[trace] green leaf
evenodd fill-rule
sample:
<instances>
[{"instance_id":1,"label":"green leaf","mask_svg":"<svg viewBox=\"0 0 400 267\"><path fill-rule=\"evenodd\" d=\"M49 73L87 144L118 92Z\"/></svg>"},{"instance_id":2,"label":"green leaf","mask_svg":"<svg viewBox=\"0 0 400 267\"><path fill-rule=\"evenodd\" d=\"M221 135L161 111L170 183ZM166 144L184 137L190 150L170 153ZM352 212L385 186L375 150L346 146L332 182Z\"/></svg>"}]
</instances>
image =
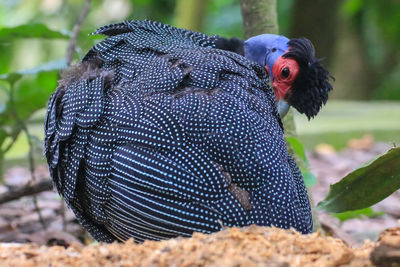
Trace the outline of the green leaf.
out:
<instances>
[{"instance_id":1,"label":"green leaf","mask_svg":"<svg viewBox=\"0 0 400 267\"><path fill-rule=\"evenodd\" d=\"M0 113L0 125L14 125L16 121L14 109L15 110L19 119L24 120L28 119L32 113L45 106L50 96L56 87L57 83L59 70L66 67L66 62L63 58L62 60L54 61L43 64L31 69L29 69L17 72L0 75L0 80L3 79L13 85L13 99L14 103L12 103L8 100L0 101L2 109Z\"/></svg>"},{"instance_id":2,"label":"green leaf","mask_svg":"<svg viewBox=\"0 0 400 267\"><path fill-rule=\"evenodd\" d=\"M63 69L67 67L66 60L64 59L59 59L61 60L52 61L39 65L33 68L23 70L6 74L0 75L0 79L14 82L21 78L23 74L24 75L32 75L37 74L41 72L46 72Z\"/></svg>"},{"instance_id":3,"label":"green leaf","mask_svg":"<svg viewBox=\"0 0 400 267\"><path fill-rule=\"evenodd\" d=\"M30 69L23 70L18 72L19 74L28 75L37 74L41 72L46 72L50 71L59 70L63 69L67 67L67 64L65 59L59 59L61 60L52 61L42 64Z\"/></svg>"},{"instance_id":4,"label":"green leaf","mask_svg":"<svg viewBox=\"0 0 400 267\"><path fill-rule=\"evenodd\" d=\"M302 143L295 137L285 137L287 143L288 143L295 153L303 163L299 164L303 178L305 184L307 188L314 186L317 182L317 180L315 176L311 173L309 169L309 165L307 160L304 147Z\"/></svg>"},{"instance_id":5,"label":"green leaf","mask_svg":"<svg viewBox=\"0 0 400 267\"><path fill-rule=\"evenodd\" d=\"M35 38L56 39L66 39L70 38L70 33L66 31L57 31L49 29L46 25L42 24L26 24L18 26L7 28L0 28L0 41L10 41L14 39L23 38Z\"/></svg>"},{"instance_id":6,"label":"green leaf","mask_svg":"<svg viewBox=\"0 0 400 267\"><path fill-rule=\"evenodd\" d=\"M370 218L377 217L381 216L385 214L384 212L376 212L370 207L366 208L352 211L348 211L346 212L333 214L333 216L337 218L342 222L343 222L350 219L361 219L365 217Z\"/></svg>"},{"instance_id":7,"label":"green leaf","mask_svg":"<svg viewBox=\"0 0 400 267\"><path fill-rule=\"evenodd\" d=\"M4 82L0 82L0 115L6 109L6 105L8 100L9 94L8 95L8 90L5 85Z\"/></svg>"},{"instance_id":8,"label":"green leaf","mask_svg":"<svg viewBox=\"0 0 400 267\"><path fill-rule=\"evenodd\" d=\"M2 152L1 150L3 142L4 142L8 135L8 134L4 129L0 128L0 153ZM0 164L2 164L1 162L0 160Z\"/></svg>"},{"instance_id":9,"label":"green leaf","mask_svg":"<svg viewBox=\"0 0 400 267\"><path fill-rule=\"evenodd\" d=\"M400 147L391 149L381 156L369 164L358 169L349 174L336 184L330 186L330 190L327 196L322 202L318 203L318 209L336 213L366 208L371 206L384 199L400 188Z\"/></svg>"},{"instance_id":10,"label":"green leaf","mask_svg":"<svg viewBox=\"0 0 400 267\"><path fill-rule=\"evenodd\" d=\"M348 0L344 2L343 3L341 9L341 13L352 16L353 15L360 11L364 4L362 0Z\"/></svg>"},{"instance_id":11,"label":"green leaf","mask_svg":"<svg viewBox=\"0 0 400 267\"><path fill-rule=\"evenodd\" d=\"M314 186L317 182L317 178L310 172L308 171L304 171L306 172L302 172L302 177L303 175L304 182L307 188Z\"/></svg>"},{"instance_id":12,"label":"green leaf","mask_svg":"<svg viewBox=\"0 0 400 267\"><path fill-rule=\"evenodd\" d=\"M4 74L0 75L0 80L4 80L10 83L10 84L14 84L16 82L21 78L22 78L22 74L16 73L6 73L8 74Z\"/></svg>"},{"instance_id":13,"label":"green leaf","mask_svg":"<svg viewBox=\"0 0 400 267\"><path fill-rule=\"evenodd\" d=\"M307 162L306 157L306 156L303 144L295 137L286 137L286 142L290 144L290 145L293 149L296 154L305 162Z\"/></svg>"},{"instance_id":14,"label":"green leaf","mask_svg":"<svg viewBox=\"0 0 400 267\"><path fill-rule=\"evenodd\" d=\"M0 41L0 66L0 73L5 73L9 72L13 59L14 50L15 46L11 43L7 43Z\"/></svg>"},{"instance_id":15,"label":"green leaf","mask_svg":"<svg viewBox=\"0 0 400 267\"><path fill-rule=\"evenodd\" d=\"M32 114L34 112L44 107L57 85L58 75L58 71L52 71L48 72L41 72L32 79L24 79L20 81L15 89L14 96L14 103L19 119L25 120L29 118Z\"/></svg>"}]
</instances>

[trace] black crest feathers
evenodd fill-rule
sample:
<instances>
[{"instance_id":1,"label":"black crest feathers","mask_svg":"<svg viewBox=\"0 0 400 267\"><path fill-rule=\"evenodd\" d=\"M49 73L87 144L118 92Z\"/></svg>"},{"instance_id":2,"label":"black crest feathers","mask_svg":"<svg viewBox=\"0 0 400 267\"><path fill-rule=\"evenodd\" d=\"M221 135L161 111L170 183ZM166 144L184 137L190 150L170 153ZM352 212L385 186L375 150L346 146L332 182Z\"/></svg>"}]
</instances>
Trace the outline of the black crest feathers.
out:
<instances>
[{"instance_id":1,"label":"black crest feathers","mask_svg":"<svg viewBox=\"0 0 400 267\"><path fill-rule=\"evenodd\" d=\"M296 60L299 66L299 73L293 84L292 89L286 100L301 113L305 113L308 118L309 119L315 116L326 102L328 98L328 92L332 90L332 86L329 81L332 77L327 70L321 63L322 59L317 59L315 56L315 51L311 41L305 38L300 38L296 39L291 39L288 43L289 47L289 51L282 56L286 58L292 58Z\"/></svg>"}]
</instances>

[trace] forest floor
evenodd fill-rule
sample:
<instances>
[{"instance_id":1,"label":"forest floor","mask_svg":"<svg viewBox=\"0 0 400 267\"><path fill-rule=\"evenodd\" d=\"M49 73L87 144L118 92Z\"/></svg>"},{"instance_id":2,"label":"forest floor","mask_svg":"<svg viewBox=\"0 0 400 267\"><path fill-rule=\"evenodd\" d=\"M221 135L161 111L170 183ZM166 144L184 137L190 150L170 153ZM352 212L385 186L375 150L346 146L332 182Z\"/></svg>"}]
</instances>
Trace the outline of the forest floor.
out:
<instances>
[{"instance_id":1,"label":"forest floor","mask_svg":"<svg viewBox=\"0 0 400 267\"><path fill-rule=\"evenodd\" d=\"M20 259L28 266L38 263L46 263L46 257L37 256L41 253L53 253L60 264L69 264L71 260L85 256L87 261L76 261L76 265L96 263L98 266L103 261L126 263L139 263L139 259L144 259L147 265L159 264L170 265L172 257L176 259L175 263L192 265L194 255L204 263L210 263L220 257L218 253L235 253L235 246L240 240L251 238L240 245L250 253L242 259L248 259L253 265L269 263L279 266L285 266L285 257L289 254L298 255L290 261L291 265L298 266L306 263L321 264L320 260L312 259L313 255L320 255L330 265L341 263L371 265L369 253L379 245L368 241L376 241L380 232L388 228L399 226L400 212L400 191L396 193L373 207L374 212L370 218L363 217L350 219L343 222L327 214L318 213L321 222L332 230L332 235L342 238L344 242L352 246L354 250L337 239L325 237L319 232L308 237L304 237L294 232L268 228L252 227L241 230L233 229L209 236L197 235L189 241L178 239L165 242L147 242L143 247L131 243L127 246L134 247L137 251L135 260L132 255L124 257L120 251L129 251L129 248L123 248L118 245L110 245L103 248L92 246L93 241L77 223L72 213L66 208L55 191L39 193L35 199L42 215L40 220L32 197L26 197L0 205L0 244L0 260L7 259L9 264L17 264ZM326 196L329 189L329 185L338 181L348 173L390 148L390 144L374 142L372 136L365 136L361 139L349 141L347 148L339 151L328 145L320 145L307 155L311 170L316 175L318 182L311 188L315 204ZM22 167L12 167L5 172L5 185L0 185L0 194L10 188L26 184L30 178L29 169ZM193 251L193 255L185 259L180 256L165 256L163 252L178 249L179 246L187 251ZM48 178L48 171L44 165L35 167L36 180ZM212 256L204 256L213 250L211 244L221 244L227 251L215 250ZM197 240L210 245L208 249L193 244ZM316 244L314 253L305 244L311 243ZM263 260L255 254L257 251L263 255L270 255ZM25 246L3 243L32 243ZM400 228L396 232L400 248ZM96 261L96 253L100 253L101 261ZM158 252L149 256L147 249ZM262 242L252 250L255 241ZM217 266L223 264L223 259L219 259ZM301 255L306 254L310 256L304 259ZM278 256L271 256L271 251ZM283 239L275 244L275 240ZM260 238L255 235L261 233ZM290 247L287 242L292 242ZM247 263L240 260L241 264Z\"/></svg>"},{"instance_id":2,"label":"forest floor","mask_svg":"<svg viewBox=\"0 0 400 267\"><path fill-rule=\"evenodd\" d=\"M195 233L192 238L177 238L165 241L147 241L142 244L136 244L131 240L124 244L118 243L83 246L78 243L72 243L69 247L57 246L41 246L34 244L18 244L0 243L0 260L4 265L20 267L27 266L156 266L270 266L278 267L299 266L399 266L400 258L400 227L384 231L377 243L367 242L360 248L351 248L338 239L324 236L319 232L308 235L302 235L296 231L265 227L251 226L243 228L230 228L210 235Z\"/></svg>"}]
</instances>

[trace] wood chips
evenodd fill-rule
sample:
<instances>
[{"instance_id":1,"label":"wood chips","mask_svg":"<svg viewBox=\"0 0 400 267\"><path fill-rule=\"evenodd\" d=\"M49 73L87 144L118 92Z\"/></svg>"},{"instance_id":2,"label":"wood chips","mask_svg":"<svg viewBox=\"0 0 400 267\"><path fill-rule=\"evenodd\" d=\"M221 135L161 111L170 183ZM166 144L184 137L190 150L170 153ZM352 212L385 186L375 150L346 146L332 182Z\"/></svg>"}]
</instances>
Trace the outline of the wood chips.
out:
<instances>
[{"instance_id":1,"label":"wood chips","mask_svg":"<svg viewBox=\"0 0 400 267\"><path fill-rule=\"evenodd\" d=\"M370 257L371 252L384 245L390 246L395 253L400 253L400 227L384 231L377 243L367 242L361 248L353 249L344 244L340 239L324 236L319 232L308 235L302 235L292 230L284 230L275 228L253 226L244 228L230 228L214 234L208 235L195 233L192 238L180 238L159 242L149 241L142 244L136 244L131 240L124 244L119 243L84 246L74 243L67 248L56 246L49 247L30 244L0 244L0 261L2 266L44 266L182 266L304 266L373 266ZM395 262L389 262L389 266L397 266ZM384 260L389 260L383 255Z\"/></svg>"}]
</instances>

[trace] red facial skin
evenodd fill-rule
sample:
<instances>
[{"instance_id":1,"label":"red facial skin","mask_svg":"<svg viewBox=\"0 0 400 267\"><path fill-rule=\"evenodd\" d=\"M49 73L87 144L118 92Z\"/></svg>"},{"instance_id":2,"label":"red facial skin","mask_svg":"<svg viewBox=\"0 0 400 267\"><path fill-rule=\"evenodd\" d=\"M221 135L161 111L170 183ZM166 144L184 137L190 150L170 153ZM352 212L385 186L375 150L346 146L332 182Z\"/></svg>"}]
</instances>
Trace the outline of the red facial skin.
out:
<instances>
[{"instance_id":1,"label":"red facial skin","mask_svg":"<svg viewBox=\"0 0 400 267\"><path fill-rule=\"evenodd\" d=\"M285 58L280 56L275 62L272 69L273 77L272 85L275 95L277 101L280 99L285 99L286 94L290 91L291 87L299 72L299 68L298 64L295 59L289 58ZM289 70L289 74L286 78L282 75L282 71L287 67ZM265 67L268 73L270 72L269 68L266 65Z\"/></svg>"}]
</instances>

